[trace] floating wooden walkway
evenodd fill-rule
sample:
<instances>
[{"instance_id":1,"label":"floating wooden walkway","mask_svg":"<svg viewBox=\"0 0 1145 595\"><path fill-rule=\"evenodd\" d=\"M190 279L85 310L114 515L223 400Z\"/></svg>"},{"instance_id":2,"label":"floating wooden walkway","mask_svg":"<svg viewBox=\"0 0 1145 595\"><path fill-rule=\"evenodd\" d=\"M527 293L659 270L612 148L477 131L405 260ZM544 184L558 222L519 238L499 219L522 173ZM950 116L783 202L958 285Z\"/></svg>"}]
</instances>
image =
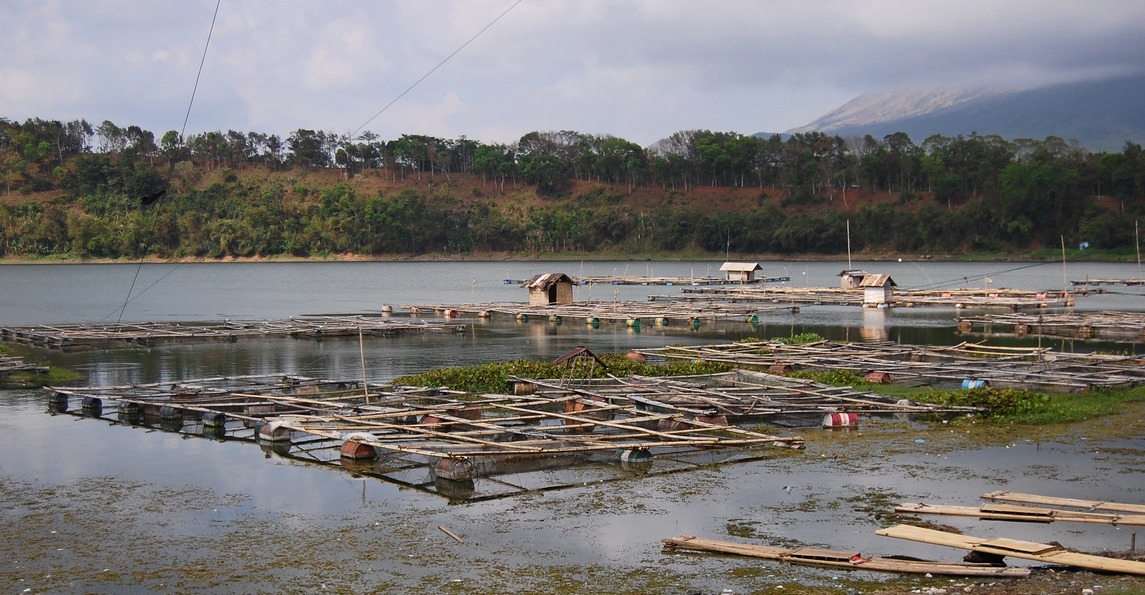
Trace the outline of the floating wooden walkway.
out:
<instances>
[{"instance_id":1,"label":"floating wooden walkway","mask_svg":"<svg viewBox=\"0 0 1145 595\"><path fill-rule=\"evenodd\" d=\"M685 535L677 537L661 539L663 543L673 548L707 552L726 553L799 565L844 569L932 575L1020 578L1030 576L1029 568L1010 567L981 563L958 562L949 563L893 558L865 557L856 551L843 551L812 548L783 548L715 540Z\"/></svg>"},{"instance_id":2,"label":"floating wooden walkway","mask_svg":"<svg viewBox=\"0 0 1145 595\"><path fill-rule=\"evenodd\" d=\"M1074 312L1057 314L1004 314L957 318L957 328L960 333L993 336L1039 336L1138 342L1145 341L1145 313L1119 312Z\"/></svg>"},{"instance_id":3,"label":"floating wooden walkway","mask_svg":"<svg viewBox=\"0 0 1145 595\"><path fill-rule=\"evenodd\" d=\"M162 429L199 434L208 437L253 440L281 454L302 453L306 458L433 492L461 489L473 500L474 479L495 480L500 489L487 498L584 484L585 479L570 471L564 484L529 487L513 486L498 476L573 466L603 460L633 465L644 464L673 472L696 468L687 460L704 458L706 452L722 453L717 460L753 460L761 457L750 449L767 445L802 449L802 438L767 434L672 413L643 411L632 405L612 404L575 395L563 397L464 394L440 389L364 385L285 374L206 379L128 386L48 388L50 409L66 413L79 403L79 414L99 418L114 403L119 421L157 425Z\"/></svg>"},{"instance_id":4,"label":"floating wooden walkway","mask_svg":"<svg viewBox=\"0 0 1145 595\"><path fill-rule=\"evenodd\" d=\"M1004 538L984 538L962 535L907 525L898 525L876 531L880 535L937 545L959 548L995 556L1008 556L1033 560L1045 563L1108 572L1141 575L1145 575L1145 562L1112 558L1068 551L1062 545L1037 543Z\"/></svg>"},{"instance_id":5,"label":"floating wooden walkway","mask_svg":"<svg viewBox=\"0 0 1145 595\"><path fill-rule=\"evenodd\" d=\"M516 379L520 392L527 392L551 399L561 399L579 396L615 405L630 406L643 411L680 414L687 417L719 424L737 424L763 421L784 426L824 425L828 427L858 425L858 415L964 414L981 411L974 407L942 406L915 403L908 400L899 400L847 387L837 387L806 380L758 372L736 371L720 374L663 378L640 376L600 379L558 384L552 381L523 378ZM845 412L854 416L836 420L831 414Z\"/></svg>"},{"instance_id":6,"label":"floating wooden walkway","mask_svg":"<svg viewBox=\"0 0 1145 595\"><path fill-rule=\"evenodd\" d=\"M1050 523L1056 521L1114 525L1145 526L1145 514L1116 514L1061 510L1027 506L1020 506L998 503L988 503L981 506L934 505L922 503L904 503L895 507L896 512L910 514L923 514L968 517L984 520L1041 523Z\"/></svg>"},{"instance_id":7,"label":"floating wooden walkway","mask_svg":"<svg viewBox=\"0 0 1145 595\"><path fill-rule=\"evenodd\" d=\"M971 387L994 386L1069 392L1101 387L1126 388L1145 384L1145 367L1140 356L1125 356L1057 353L1048 348L1021 348L993 347L969 342L947 347L905 345L894 343L840 343L822 341L803 345L788 345L772 342L739 343L698 346L677 346L638 350L647 356L664 358L723 362L735 367L759 370L803 370L824 371L847 370L862 376L876 374L880 381L911 384L949 385Z\"/></svg>"},{"instance_id":8,"label":"floating wooden walkway","mask_svg":"<svg viewBox=\"0 0 1145 595\"><path fill-rule=\"evenodd\" d=\"M168 323L41 325L32 327L9 327L0 329L0 341L22 344L35 347L67 351L147 346L171 343L184 343L218 341L234 341L247 338L282 337L316 339L346 336L394 336L411 333L436 332L465 332L468 327L453 323L431 323L424 320L398 319L374 316L305 316L274 320L226 321L219 323Z\"/></svg>"},{"instance_id":9,"label":"floating wooden walkway","mask_svg":"<svg viewBox=\"0 0 1145 595\"><path fill-rule=\"evenodd\" d=\"M1007 491L996 491L982 495L981 498L987 500L1076 508L1099 511L1109 511L1126 512L1145 516L1145 505L1094 500L1079 499L1044 496L1035 494Z\"/></svg>"}]
</instances>

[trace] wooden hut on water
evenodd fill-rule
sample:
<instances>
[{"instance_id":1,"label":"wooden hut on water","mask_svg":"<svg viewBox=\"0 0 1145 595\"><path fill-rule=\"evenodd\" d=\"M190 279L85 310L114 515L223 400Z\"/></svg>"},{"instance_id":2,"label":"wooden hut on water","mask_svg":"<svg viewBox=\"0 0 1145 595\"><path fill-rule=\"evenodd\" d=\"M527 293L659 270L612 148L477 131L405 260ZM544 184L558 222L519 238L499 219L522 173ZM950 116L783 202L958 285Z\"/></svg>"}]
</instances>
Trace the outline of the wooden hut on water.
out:
<instances>
[{"instance_id":1,"label":"wooden hut on water","mask_svg":"<svg viewBox=\"0 0 1145 595\"><path fill-rule=\"evenodd\" d=\"M720 271L727 271L727 279L732 282L749 283L753 283L756 281L755 276L755 271L762 271L761 265L757 263L735 262L726 262L720 267Z\"/></svg>"},{"instance_id":2,"label":"wooden hut on water","mask_svg":"<svg viewBox=\"0 0 1145 595\"><path fill-rule=\"evenodd\" d=\"M893 300L893 288L897 285L888 274L869 274L864 276L863 280L859 283L864 292L863 305L866 307L885 307L890 305Z\"/></svg>"},{"instance_id":3,"label":"wooden hut on water","mask_svg":"<svg viewBox=\"0 0 1145 595\"><path fill-rule=\"evenodd\" d=\"M840 277L840 289L859 289L862 281L867 275L866 271L849 269L840 272L838 276Z\"/></svg>"},{"instance_id":4,"label":"wooden hut on water","mask_svg":"<svg viewBox=\"0 0 1145 595\"><path fill-rule=\"evenodd\" d=\"M568 275L561 273L543 273L535 276L525 282L522 286L529 290L529 306L542 306L560 304L573 304L573 281Z\"/></svg>"}]
</instances>

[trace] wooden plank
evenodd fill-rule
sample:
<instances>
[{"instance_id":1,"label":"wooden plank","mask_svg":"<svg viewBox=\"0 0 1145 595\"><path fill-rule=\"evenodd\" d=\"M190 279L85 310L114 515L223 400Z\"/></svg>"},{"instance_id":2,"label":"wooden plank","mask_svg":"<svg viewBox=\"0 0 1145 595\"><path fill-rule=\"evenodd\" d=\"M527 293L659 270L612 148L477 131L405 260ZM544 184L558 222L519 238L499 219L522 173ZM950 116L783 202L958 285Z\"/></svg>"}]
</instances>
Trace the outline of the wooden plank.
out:
<instances>
[{"instance_id":1,"label":"wooden plank","mask_svg":"<svg viewBox=\"0 0 1145 595\"><path fill-rule=\"evenodd\" d=\"M1108 511L1118 511L1145 514L1145 505L1100 501L1069 498L1064 498L1025 493L1006 491L996 491L982 495L982 499L1045 505Z\"/></svg>"},{"instance_id":2,"label":"wooden plank","mask_svg":"<svg viewBox=\"0 0 1145 595\"><path fill-rule=\"evenodd\" d=\"M1009 556L1033 560L1041 562L1108 572L1141 575L1145 575L1145 562L1117 559L1068 551L1061 546L1003 538L982 538L962 535L907 525L897 525L875 531L879 535L1003 556Z\"/></svg>"},{"instance_id":3,"label":"wooden plank","mask_svg":"<svg viewBox=\"0 0 1145 595\"><path fill-rule=\"evenodd\" d=\"M964 562L948 563L873 557L865 558L858 553L810 548L792 549L708 539L686 535L678 537L661 539L667 546L696 551L725 553L807 566L888 572L956 576L1025 577L1031 573L1029 569Z\"/></svg>"}]
</instances>

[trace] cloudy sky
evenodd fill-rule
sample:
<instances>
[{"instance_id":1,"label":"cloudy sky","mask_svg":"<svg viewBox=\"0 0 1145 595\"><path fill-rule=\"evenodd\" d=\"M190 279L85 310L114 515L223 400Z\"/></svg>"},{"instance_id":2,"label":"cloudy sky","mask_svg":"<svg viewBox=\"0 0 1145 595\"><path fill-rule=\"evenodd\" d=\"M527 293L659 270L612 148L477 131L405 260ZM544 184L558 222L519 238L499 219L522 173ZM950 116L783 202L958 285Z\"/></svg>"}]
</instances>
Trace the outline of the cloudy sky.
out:
<instances>
[{"instance_id":1,"label":"cloudy sky","mask_svg":"<svg viewBox=\"0 0 1145 595\"><path fill-rule=\"evenodd\" d=\"M407 133L508 143L533 130L562 130L615 135L646 146L679 130L704 129L744 133L784 131L807 123L864 92L933 85L1028 85L1138 72L1145 64L1145 2L1118 0L1059 1L1039 0L494 0L221 0L214 30L210 28L217 0L4 0L0 5L4 36L0 52L0 117L21 121L29 117L138 125L157 134L183 128L205 46L206 58L186 127L187 134L216 130L286 134L301 127L341 134L369 130L388 140Z\"/></svg>"}]
</instances>

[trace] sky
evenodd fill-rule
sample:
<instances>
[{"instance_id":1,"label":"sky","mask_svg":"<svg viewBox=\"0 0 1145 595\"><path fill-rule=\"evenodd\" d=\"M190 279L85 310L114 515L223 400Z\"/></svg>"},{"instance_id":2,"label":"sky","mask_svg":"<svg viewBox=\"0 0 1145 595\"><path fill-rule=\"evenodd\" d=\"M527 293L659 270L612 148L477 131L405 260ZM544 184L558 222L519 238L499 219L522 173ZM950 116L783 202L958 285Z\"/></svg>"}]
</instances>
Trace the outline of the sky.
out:
<instances>
[{"instance_id":1,"label":"sky","mask_svg":"<svg viewBox=\"0 0 1145 595\"><path fill-rule=\"evenodd\" d=\"M355 136L368 131L387 141L410 133L509 144L528 132L565 130L618 137L646 146L679 131L700 129L741 133L781 132L804 125L863 93L933 86L1029 86L1138 73L1145 67L1145 2L1120 0L1057 1L1043 0L361 0L5 0L0 3L0 117L18 121L32 118L139 126L161 137L168 129L192 134L230 130L286 135L301 128Z\"/></svg>"}]
</instances>

